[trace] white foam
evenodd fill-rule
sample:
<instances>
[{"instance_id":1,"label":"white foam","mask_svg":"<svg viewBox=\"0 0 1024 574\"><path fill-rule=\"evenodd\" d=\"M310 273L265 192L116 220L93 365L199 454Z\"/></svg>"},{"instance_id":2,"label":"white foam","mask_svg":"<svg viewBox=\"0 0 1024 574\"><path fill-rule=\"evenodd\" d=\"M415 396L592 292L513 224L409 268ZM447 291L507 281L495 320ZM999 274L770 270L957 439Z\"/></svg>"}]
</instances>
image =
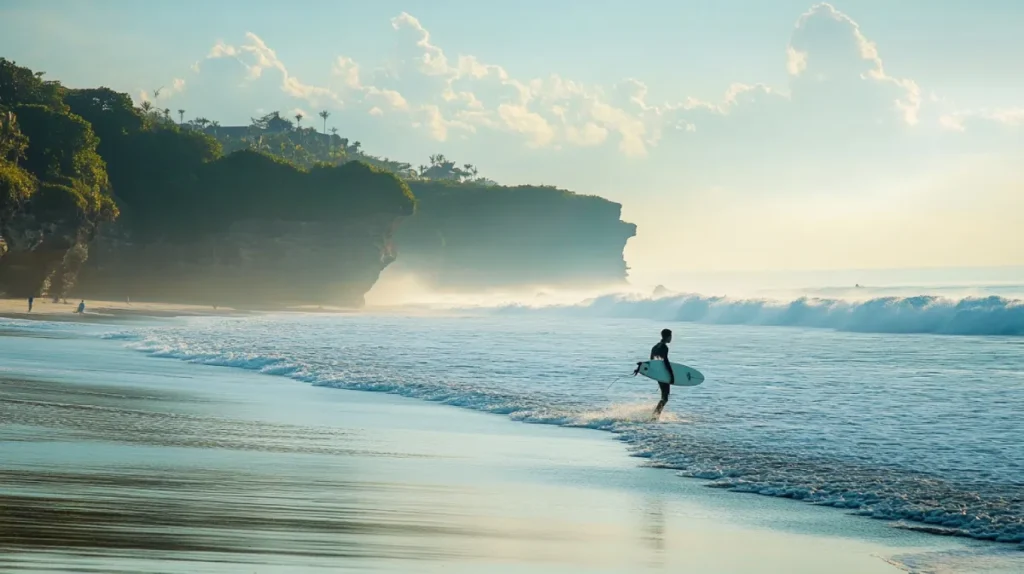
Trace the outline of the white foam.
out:
<instances>
[{"instance_id":1,"label":"white foam","mask_svg":"<svg viewBox=\"0 0 1024 574\"><path fill-rule=\"evenodd\" d=\"M1008 481L1017 463L975 471L973 481L951 472L926 473L884 461L889 452L879 444L868 451L827 454L834 447L813 448L801 438L819 429L798 426L790 437L784 425L813 425L817 419L802 418L799 409L821 408L817 403L805 404L808 391L759 395L715 381L687 392L737 393L732 400L744 400L752 416L766 416L760 405L770 400L781 409L772 431L758 429L757 420L725 419L730 426L698 424L699 414L678 417L669 410L657 425L648 421L656 389L647 389L645 401L615 399L610 406L600 387L580 383L590 377L584 370L562 378L550 378L551 364L563 369L572 358L557 350L567 332L587 332L579 324L545 333L535 325L504 321L492 332L481 332L482 325L453 319L444 324L433 319L296 318L286 322L269 318L224 320L191 327L148 330L127 345L155 356L263 372L323 386L394 394L503 415L522 422L589 428L613 432L628 445L632 455L647 459L649 464L677 470L682 476L705 479L711 486L841 508L870 517L938 527L948 534L1012 543L1024 543L1024 483ZM467 348L484 349L484 337L501 337L493 348L495 365L483 373L476 362L457 362ZM893 403L888 409L905 408L904 419L915 408L934 408L944 396L917 395L914 402ZM819 414L833 427L835 415L847 415L841 402L851 397L834 393ZM951 466L966 455L966 451L934 452L927 453ZM932 448L925 435L904 437L903 448ZM685 400L695 411L694 394L684 394L669 405ZM381 337L402 338L404 351L394 355L397 344ZM958 446L948 440L942 444L949 449L978 448L971 443ZM921 433L947 432L927 424ZM1010 433L1014 423L1009 418L1000 429ZM1000 421L990 407L986 412L989 421ZM927 393L935 384L923 384L919 393ZM899 418L880 418L881 423L894 424ZM625 384L619 392L632 393ZM406 367L392 366L397 359Z\"/></svg>"},{"instance_id":2,"label":"white foam","mask_svg":"<svg viewBox=\"0 0 1024 574\"><path fill-rule=\"evenodd\" d=\"M650 298L631 295L605 295L574 305L555 305L544 307L512 305L498 309L503 313L556 313L580 316L631 318L716 324L826 328L849 332L945 334L950 335L995 335L1024 336L1024 301L995 296L952 299L933 295L880 297L866 300L858 300L805 297L789 300L714 297L694 294Z\"/></svg>"}]
</instances>

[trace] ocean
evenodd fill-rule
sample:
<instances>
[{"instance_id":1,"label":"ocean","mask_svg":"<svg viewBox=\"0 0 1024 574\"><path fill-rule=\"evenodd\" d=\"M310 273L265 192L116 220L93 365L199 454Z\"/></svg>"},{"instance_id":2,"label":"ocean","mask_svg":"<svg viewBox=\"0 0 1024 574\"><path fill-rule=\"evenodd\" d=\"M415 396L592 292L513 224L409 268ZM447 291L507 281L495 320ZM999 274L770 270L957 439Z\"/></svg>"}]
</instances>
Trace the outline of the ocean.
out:
<instances>
[{"instance_id":1,"label":"ocean","mask_svg":"<svg viewBox=\"0 0 1024 574\"><path fill-rule=\"evenodd\" d=\"M599 429L613 433L645 464L675 470L680 476L702 479L710 486L840 508L850 513L893 521L897 527L1024 546L1024 344L1020 302L1002 299L887 298L858 302L818 303L820 310L795 314L785 304L676 296L654 301L608 297L577 305L436 311L416 313L288 314L240 317L201 317L135 328L39 323L18 326L39 331L88 328L93 335L156 357L258 371L324 387L394 394L501 415L520 422ZM636 362L646 357L663 327L673 328L672 359L700 369L708 378L701 387L674 388L663 420L653 424L648 417L659 396L656 383L631 375ZM712 310L716 305L728 311L688 315L695 301Z\"/></svg>"}]
</instances>

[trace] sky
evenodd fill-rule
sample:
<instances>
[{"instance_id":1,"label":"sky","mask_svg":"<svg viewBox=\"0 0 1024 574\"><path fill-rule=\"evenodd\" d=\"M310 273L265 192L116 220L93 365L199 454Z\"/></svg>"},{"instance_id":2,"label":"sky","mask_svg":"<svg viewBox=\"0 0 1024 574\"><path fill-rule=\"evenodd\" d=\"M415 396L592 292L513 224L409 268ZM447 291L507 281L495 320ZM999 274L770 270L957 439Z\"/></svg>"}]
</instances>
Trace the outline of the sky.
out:
<instances>
[{"instance_id":1,"label":"sky","mask_svg":"<svg viewBox=\"0 0 1024 574\"><path fill-rule=\"evenodd\" d=\"M0 0L0 55L74 87L105 85L193 117L216 119L223 125L248 124L251 117L274 110L304 114L310 125L324 126L317 113L328 109L328 123L371 153L420 165L434 152L478 167L482 175L506 184L548 184L620 202L624 219L639 225L625 252L633 277L650 279L693 273L1024 265L1024 33L1024 3L1017 0L837 0L831 3L785 0L589 0L455 1L240 0L153 2L134 0Z\"/></svg>"}]
</instances>

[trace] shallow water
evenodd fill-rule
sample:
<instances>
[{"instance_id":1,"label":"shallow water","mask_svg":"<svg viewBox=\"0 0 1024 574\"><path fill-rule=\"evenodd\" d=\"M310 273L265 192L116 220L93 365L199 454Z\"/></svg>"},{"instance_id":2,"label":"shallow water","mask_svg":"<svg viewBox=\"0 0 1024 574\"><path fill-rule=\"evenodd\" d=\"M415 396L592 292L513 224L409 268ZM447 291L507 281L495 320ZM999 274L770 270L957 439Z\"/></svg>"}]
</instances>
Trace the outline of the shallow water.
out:
<instances>
[{"instance_id":1,"label":"shallow water","mask_svg":"<svg viewBox=\"0 0 1024 574\"><path fill-rule=\"evenodd\" d=\"M505 415L527 422L589 427L612 431L650 462L736 490L808 500L900 522L904 527L1013 543L1024 542L1024 422L1024 341L1019 338L867 334L814 329L693 324L674 325L673 359L699 368L709 379L699 387L675 389L662 423L652 425L647 419L658 393L652 382L629 377L636 360L643 359L664 325L644 320L526 316L461 316L283 315L274 317L193 319L183 326L137 329L106 335L155 356L257 370L326 386L392 393Z\"/></svg>"},{"instance_id":2,"label":"shallow water","mask_svg":"<svg viewBox=\"0 0 1024 574\"><path fill-rule=\"evenodd\" d=\"M883 574L912 559L929 571L936 561L971 560L988 545L885 528L881 523L765 497L738 497L656 469L639 468L606 433L519 423L501 417L384 394L355 392L300 384L286 378L149 357L120 347L119 340L99 340L93 327L69 325L53 331L54 337L0 337L0 517L0 572L316 572L345 570L387 572L700 572L727 574L754 572ZM998 573L1016 572L1011 563L1000 564Z\"/></svg>"}]
</instances>

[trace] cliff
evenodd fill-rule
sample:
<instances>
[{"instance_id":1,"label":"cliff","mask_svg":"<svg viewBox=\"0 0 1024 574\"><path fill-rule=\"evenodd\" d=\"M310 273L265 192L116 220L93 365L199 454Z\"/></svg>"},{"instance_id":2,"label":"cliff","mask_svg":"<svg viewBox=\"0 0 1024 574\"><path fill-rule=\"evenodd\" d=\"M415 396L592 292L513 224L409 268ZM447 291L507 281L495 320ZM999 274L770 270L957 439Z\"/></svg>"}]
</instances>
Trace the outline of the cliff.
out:
<instances>
[{"instance_id":1,"label":"cliff","mask_svg":"<svg viewBox=\"0 0 1024 574\"><path fill-rule=\"evenodd\" d=\"M86 256L86 247L100 225L117 217L117 208L111 196L105 163L97 152L98 139L90 124L70 110L63 100L63 88L57 83L43 81L40 75L0 58L0 292L13 297L38 295L45 291L64 292L73 284L75 275Z\"/></svg>"},{"instance_id":2,"label":"cliff","mask_svg":"<svg viewBox=\"0 0 1024 574\"><path fill-rule=\"evenodd\" d=\"M406 186L394 175L357 162L304 170L282 160L251 151L240 151L202 165L175 187L176 204L152 203L150 195L126 193L121 199L124 215L118 225L108 228L91 246L91 255L81 274L77 295L95 298L125 298L266 308L306 304L359 306L383 269L395 259L391 238L400 218L413 214L414 201Z\"/></svg>"},{"instance_id":3,"label":"cliff","mask_svg":"<svg viewBox=\"0 0 1024 574\"><path fill-rule=\"evenodd\" d=\"M430 157L430 163L414 169L410 164L370 155L356 142L309 128L299 128L276 112L253 120L252 126L213 126L202 117L190 123L190 129L209 134L229 150L270 149L301 166L324 162L363 161L398 174L409 184L419 203L418 213L402 224L397 233L398 258L393 265L396 270L412 273L422 282L435 289L467 290L532 286L565 287L591 287L624 283L628 269L622 255L627 240L635 235L635 226L621 221L621 205L598 197L577 194L547 186L504 187L477 175L477 169L469 164L460 166L439 153Z\"/></svg>"},{"instance_id":4,"label":"cliff","mask_svg":"<svg viewBox=\"0 0 1024 574\"><path fill-rule=\"evenodd\" d=\"M636 225L621 221L621 205L599 197L582 195L551 187L521 186L516 187L436 181L410 181L410 186L419 201L418 213L400 226L396 239L399 256L394 269L413 273L433 288L458 290L494 287L544 286L551 287L585 287L624 283L628 269L622 253L626 243L636 232Z\"/></svg>"},{"instance_id":5,"label":"cliff","mask_svg":"<svg viewBox=\"0 0 1024 574\"><path fill-rule=\"evenodd\" d=\"M388 239L395 218L389 214L341 224L312 221L287 221L272 219L256 219L234 222L226 230L204 235L188 241L151 240L134 242L122 227L112 228L91 244L89 261L82 272L76 294L88 298L151 300L155 301L265 308L312 304L361 307L364 294L373 286L382 270L394 259Z\"/></svg>"},{"instance_id":6,"label":"cliff","mask_svg":"<svg viewBox=\"0 0 1024 574\"><path fill-rule=\"evenodd\" d=\"M69 89L0 57L0 295L107 298L255 307L310 304L359 305L384 268L393 263L438 289L534 286L586 287L624 282L627 270L622 251L636 227L620 220L620 204L551 187L504 187L478 176L473 165L458 166L440 154L421 167L367 154L359 142L301 127L273 112L244 127L223 127L202 118L176 124L170 113L107 88ZM410 185L421 195L419 213Z\"/></svg>"},{"instance_id":7,"label":"cliff","mask_svg":"<svg viewBox=\"0 0 1024 574\"><path fill-rule=\"evenodd\" d=\"M303 166L248 148L224 156L219 142L205 133L180 127L145 106L135 107L130 97L106 88L71 90L0 57L0 295L107 298L262 307L307 304L358 305L386 265L395 259L392 237L399 220L414 213L415 201L406 184L393 174L356 160L335 166L316 162Z\"/></svg>"}]
</instances>

